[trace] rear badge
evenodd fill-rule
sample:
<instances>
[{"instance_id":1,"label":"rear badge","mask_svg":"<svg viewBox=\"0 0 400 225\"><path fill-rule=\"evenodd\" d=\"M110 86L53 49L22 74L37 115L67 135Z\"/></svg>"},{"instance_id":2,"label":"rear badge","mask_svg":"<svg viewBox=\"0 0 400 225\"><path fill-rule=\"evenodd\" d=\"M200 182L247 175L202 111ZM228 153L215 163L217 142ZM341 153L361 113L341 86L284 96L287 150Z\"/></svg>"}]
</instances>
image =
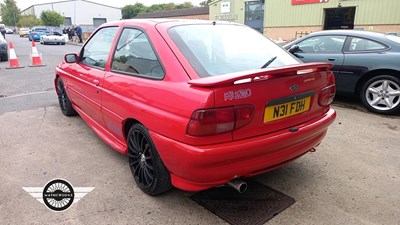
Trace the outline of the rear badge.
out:
<instances>
[{"instance_id":1,"label":"rear badge","mask_svg":"<svg viewBox=\"0 0 400 225\"><path fill-rule=\"evenodd\" d=\"M234 91L225 92L224 95L224 99L225 101L237 99L243 99L251 96L251 89L243 89L239 90L234 92Z\"/></svg>"},{"instance_id":2,"label":"rear badge","mask_svg":"<svg viewBox=\"0 0 400 225\"><path fill-rule=\"evenodd\" d=\"M290 87L290 91L291 89L293 91L298 89L300 87L297 85L293 85Z\"/></svg>"}]
</instances>

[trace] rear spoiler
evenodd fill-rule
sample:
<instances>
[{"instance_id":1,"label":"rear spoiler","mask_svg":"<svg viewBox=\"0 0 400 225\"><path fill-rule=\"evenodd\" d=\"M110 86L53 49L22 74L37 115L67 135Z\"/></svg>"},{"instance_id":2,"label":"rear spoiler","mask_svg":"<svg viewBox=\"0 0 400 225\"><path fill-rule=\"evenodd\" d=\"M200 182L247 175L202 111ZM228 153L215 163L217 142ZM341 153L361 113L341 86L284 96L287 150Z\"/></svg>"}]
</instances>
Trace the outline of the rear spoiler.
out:
<instances>
[{"instance_id":1,"label":"rear spoiler","mask_svg":"<svg viewBox=\"0 0 400 225\"><path fill-rule=\"evenodd\" d=\"M271 78L275 76L290 76L310 73L324 71L328 71L333 65L330 63L302 63L304 64L290 65L281 67L260 69L227 74L197 79L188 81L191 86L200 87L230 86L236 83L241 83L260 80L265 80Z\"/></svg>"}]
</instances>

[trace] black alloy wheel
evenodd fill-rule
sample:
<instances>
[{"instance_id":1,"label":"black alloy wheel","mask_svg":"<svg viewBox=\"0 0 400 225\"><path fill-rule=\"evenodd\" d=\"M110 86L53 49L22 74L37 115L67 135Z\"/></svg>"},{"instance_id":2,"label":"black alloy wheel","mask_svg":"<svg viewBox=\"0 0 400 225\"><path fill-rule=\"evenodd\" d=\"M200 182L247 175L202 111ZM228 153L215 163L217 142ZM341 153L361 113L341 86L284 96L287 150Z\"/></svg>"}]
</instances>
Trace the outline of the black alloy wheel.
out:
<instances>
[{"instance_id":1,"label":"black alloy wheel","mask_svg":"<svg viewBox=\"0 0 400 225\"><path fill-rule=\"evenodd\" d=\"M59 103L62 113L66 116L73 116L77 114L77 113L74 109L68 97L62 80L61 77L58 77L57 82L57 94Z\"/></svg>"},{"instance_id":2,"label":"black alloy wheel","mask_svg":"<svg viewBox=\"0 0 400 225\"><path fill-rule=\"evenodd\" d=\"M146 193L150 195L158 195L171 189L172 185L170 179L170 175L162 161L154 145L146 128L140 124L136 124L131 127L127 137L129 164L132 174L139 188Z\"/></svg>"}]
</instances>

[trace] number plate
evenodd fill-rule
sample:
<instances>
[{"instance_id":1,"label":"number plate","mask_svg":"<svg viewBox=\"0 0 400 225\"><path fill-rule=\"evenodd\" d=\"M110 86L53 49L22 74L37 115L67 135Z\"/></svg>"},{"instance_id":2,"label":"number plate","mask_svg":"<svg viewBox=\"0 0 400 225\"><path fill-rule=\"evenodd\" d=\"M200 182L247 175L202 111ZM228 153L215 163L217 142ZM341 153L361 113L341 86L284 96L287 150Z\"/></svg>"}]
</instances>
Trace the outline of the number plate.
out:
<instances>
[{"instance_id":1,"label":"number plate","mask_svg":"<svg viewBox=\"0 0 400 225\"><path fill-rule=\"evenodd\" d=\"M264 122L269 122L273 121L299 114L308 110L309 110L311 97L307 97L302 99L285 103L266 107L265 109L264 116Z\"/></svg>"}]
</instances>

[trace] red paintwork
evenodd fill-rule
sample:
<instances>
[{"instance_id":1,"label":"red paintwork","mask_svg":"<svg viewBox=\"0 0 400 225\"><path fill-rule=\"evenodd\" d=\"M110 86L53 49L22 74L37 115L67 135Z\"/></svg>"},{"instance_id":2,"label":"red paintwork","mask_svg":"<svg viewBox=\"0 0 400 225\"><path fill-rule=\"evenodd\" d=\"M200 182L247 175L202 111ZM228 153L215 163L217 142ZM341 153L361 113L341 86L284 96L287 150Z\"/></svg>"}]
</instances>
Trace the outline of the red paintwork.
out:
<instances>
[{"instance_id":1,"label":"red paintwork","mask_svg":"<svg viewBox=\"0 0 400 225\"><path fill-rule=\"evenodd\" d=\"M310 4L315 3L326 3L330 1L328 0L321 0L323 1L319 0L292 0L292 5Z\"/></svg>"},{"instance_id":2,"label":"red paintwork","mask_svg":"<svg viewBox=\"0 0 400 225\"><path fill-rule=\"evenodd\" d=\"M110 62L114 51L111 50L104 70L100 70L77 63L62 62L56 69L56 77L61 76L65 84L67 93L75 109L88 124L106 143L119 152L127 153L125 122L131 119L143 124L147 128L164 163L171 174L172 182L175 187L186 190L195 191L223 184L234 178L251 176L273 169L299 157L317 146L325 135L328 127L334 120L337 113L328 106L322 107L317 103L320 90L334 83L333 75L329 70L330 64L318 63L302 64L278 68L271 68L206 78L200 78L190 64L170 38L167 32L169 27L183 23L210 23L207 21L189 21L129 20L106 24L102 26L118 26L119 30L114 40L112 50L116 45L123 26L139 27L146 32L164 68L165 76L163 80L154 80L110 72ZM255 109L253 118L247 125L232 132L202 137L193 137L186 134L187 125L193 112L199 109L239 105L253 104ZM309 111L287 118L268 123L262 123L265 104L272 100L297 94L304 93L309 91L316 91L312 97ZM251 95L245 98L229 100L224 99L227 92L235 91L250 90ZM300 84L299 90L289 91L289 87L294 84ZM232 84L245 78L251 78L251 82ZM298 132L288 132L290 127L298 127ZM311 68L306 74L300 71Z\"/></svg>"}]
</instances>

